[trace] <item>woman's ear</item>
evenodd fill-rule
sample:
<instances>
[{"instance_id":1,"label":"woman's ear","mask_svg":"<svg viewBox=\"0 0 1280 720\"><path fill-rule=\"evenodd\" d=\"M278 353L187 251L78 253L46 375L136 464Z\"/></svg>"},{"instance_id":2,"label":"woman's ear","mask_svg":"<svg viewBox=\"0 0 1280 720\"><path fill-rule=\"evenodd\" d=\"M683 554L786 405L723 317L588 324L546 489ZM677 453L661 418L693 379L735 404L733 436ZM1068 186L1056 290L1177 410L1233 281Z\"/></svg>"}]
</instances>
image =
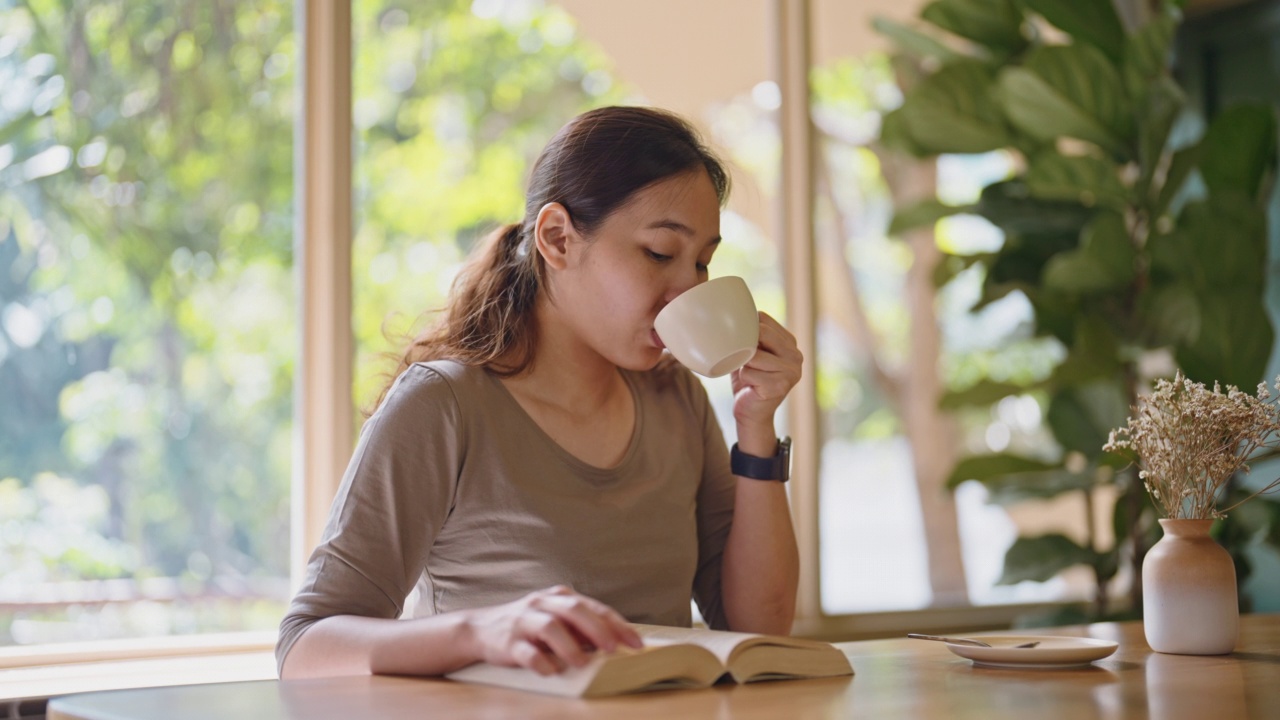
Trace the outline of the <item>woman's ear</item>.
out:
<instances>
[{"instance_id":1,"label":"woman's ear","mask_svg":"<svg viewBox=\"0 0 1280 720\"><path fill-rule=\"evenodd\" d=\"M554 269L563 269L568 265L569 247L570 241L578 239L578 233L566 208L561 203L553 202L543 206L537 216L534 231L535 246L544 259L547 266Z\"/></svg>"}]
</instances>

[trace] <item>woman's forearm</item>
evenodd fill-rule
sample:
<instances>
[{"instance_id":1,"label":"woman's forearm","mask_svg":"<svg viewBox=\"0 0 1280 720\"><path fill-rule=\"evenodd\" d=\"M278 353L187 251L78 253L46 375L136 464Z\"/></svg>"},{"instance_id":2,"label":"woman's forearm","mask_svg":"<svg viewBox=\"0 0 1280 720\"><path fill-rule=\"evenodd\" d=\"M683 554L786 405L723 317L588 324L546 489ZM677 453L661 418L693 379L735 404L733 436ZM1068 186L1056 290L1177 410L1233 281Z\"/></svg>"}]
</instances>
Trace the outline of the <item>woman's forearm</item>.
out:
<instances>
[{"instance_id":1,"label":"woman's forearm","mask_svg":"<svg viewBox=\"0 0 1280 720\"><path fill-rule=\"evenodd\" d=\"M722 589L725 612L731 630L775 634L789 634L794 619L799 570L799 557L784 483L740 478L737 483L733 521L722 559ZM759 456L767 456L776 450L776 435L757 438L739 430L739 447L744 452Z\"/></svg>"},{"instance_id":2,"label":"woman's forearm","mask_svg":"<svg viewBox=\"0 0 1280 720\"><path fill-rule=\"evenodd\" d=\"M378 674L441 675L480 660L472 642L470 626L464 613L459 612L411 620L384 619L344 615L321 619L305 631L290 649L281 669L281 679L295 679L343 675Z\"/></svg>"},{"instance_id":3,"label":"woman's forearm","mask_svg":"<svg viewBox=\"0 0 1280 720\"><path fill-rule=\"evenodd\" d=\"M500 665L526 667L544 675L587 664L593 651L614 652L620 645L641 648L644 641L617 611L598 601L560 585L529 593L517 600L496 606L467 609L414 620L396 620L343 615L325 618L312 625L297 639L281 666L282 679L364 674L441 675L481 660Z\"/></svg>"}]
</instances>

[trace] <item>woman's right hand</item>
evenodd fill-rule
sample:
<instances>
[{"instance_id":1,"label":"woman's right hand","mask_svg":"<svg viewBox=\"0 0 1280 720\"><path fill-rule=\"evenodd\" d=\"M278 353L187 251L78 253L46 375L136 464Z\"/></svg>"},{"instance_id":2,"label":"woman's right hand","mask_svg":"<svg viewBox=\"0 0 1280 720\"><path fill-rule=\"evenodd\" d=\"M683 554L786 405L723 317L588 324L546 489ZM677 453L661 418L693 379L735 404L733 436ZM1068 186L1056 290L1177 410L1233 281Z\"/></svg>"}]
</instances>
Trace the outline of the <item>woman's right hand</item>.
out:
<instances>
[{"instance_id":1,"label":"woman's right hand","mask_svg":"<svg viewBox=\"0 0 1280 720\"><path fill-rule=\"evenodd\" d=\"M531 593L511 603L468 611L468 622L474 656L490 664L525 667L544 675L556 674L566 667L580 667L587 664L594 649L612 653L620 644L636 648L644 647L641 638L619 613L603 603L577 593L565 586L556 586Z\"/></svg>"}]
</instances>

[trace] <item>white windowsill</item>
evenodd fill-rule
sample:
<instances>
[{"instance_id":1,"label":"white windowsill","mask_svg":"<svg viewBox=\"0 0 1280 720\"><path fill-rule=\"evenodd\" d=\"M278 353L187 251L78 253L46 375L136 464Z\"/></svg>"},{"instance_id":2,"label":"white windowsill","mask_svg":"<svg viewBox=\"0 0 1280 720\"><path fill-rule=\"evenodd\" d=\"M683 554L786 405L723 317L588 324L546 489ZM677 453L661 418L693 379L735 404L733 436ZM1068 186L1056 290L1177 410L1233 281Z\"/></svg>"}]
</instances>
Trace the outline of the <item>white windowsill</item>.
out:
<instances>
[{"instance_id":1,"label":"white windowsill","mask_svg":"<svg viewBox=\"0 0 1280 720\"><path fill-rule=\"evenodd\" d=\"M274 651L276 632L261 632L55 644L37 647L0 649L0 703L11 704L75 693L118 689L272 679L276 678Z\"/></svg>"}]
</instances>

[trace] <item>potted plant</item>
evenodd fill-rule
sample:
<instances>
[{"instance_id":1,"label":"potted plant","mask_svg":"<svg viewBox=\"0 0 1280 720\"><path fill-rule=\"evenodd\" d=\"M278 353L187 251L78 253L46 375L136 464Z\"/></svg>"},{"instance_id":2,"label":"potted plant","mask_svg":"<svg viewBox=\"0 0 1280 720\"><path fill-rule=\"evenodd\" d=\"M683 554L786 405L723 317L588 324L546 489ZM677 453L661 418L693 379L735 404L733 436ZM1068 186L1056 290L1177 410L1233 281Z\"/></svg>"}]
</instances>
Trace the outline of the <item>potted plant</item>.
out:
<instances>
[{"instance_id":1,"label":"potted plant","mask_svg":"<svg viewBox=\"0 0 1280 720\"><path fill-rule=\"evenodd\" d=\"M1208 536L1212 522L1248 501L1280 486L1280 478L1226 508L1219 508L1224 489L1237 473L1249 471L1248 462L1262 450L1275 449L1280 428L1280 409L1265 383L1259 384L1256 397L1230 386L1225 393L1216 383L1212 390L1179 374L1172 380L1160 380L1151 394L1140 398L1125 426L1113 431L1104 449L1128 457L1141 468L1137 477L1165 516L1159 520L1165 536L1150 549L1142 569L1144 631L1150 647L1159 652L1186 654L1223 654L1231 652L1236 642L1239 615L1234 567L1230 555Z\"/></svg>"},{"instance_id":2,"label":"potted plant","mask_svg":"<svg viewBox=\"0 0 1280 720\"><path fill-rule=\"evenodd\" d=\"M951 392L942 400L944 408L986 407L1009 395L1031 395L1040 401L1057 447L1036 455L1000 451L962 459L949 477L950 487L972 479L985 484L993 501L1011 503L1079 492L1086 502L1088 537L1083 543L1058 532L1018 538L1006 554L1003 583L1049 579L1073 564L1091 566L1097 584L1092 618L1110 615L1108 587L1125 562L1138 577L1146 550L1159 537L1155 509L1125 458L1103 450L1110 429L1120 425L1151 377L1142 361L1164 357L1168 374L1178 367L1190 378L1248 387L1262 378L1275 336L1264 305L1267 202L1276 160L1276 122L1274 110L1262 104L1229 106L1203 127L1169 70L1170 44L1181 18L1179 2L1164 2L1151 22L1132 30L1124 28L1110 0L936 0L923 9L920 23L908 26L878 20L878 27L898 45L902 104L883 118L881 142L924 159L947 153L1008 152L1018 170L1013 176L987 186L973 205L949 206L932 199L898 210L892 231L899 232L957 213L980 214L1004 232L1004 244L994 252L944 256L935 273L940 284L975 266L985 273L975 312L1012 293L1023 293L1033 309L1035 336L1056 341L1062 357L1051 372L1026 383L991 378ZM1115 544L1104 546L1093 510L1111 502ZM1133 582L1130 607L1142 608L1140 583Z\"/></svg>"}]
</instances>

